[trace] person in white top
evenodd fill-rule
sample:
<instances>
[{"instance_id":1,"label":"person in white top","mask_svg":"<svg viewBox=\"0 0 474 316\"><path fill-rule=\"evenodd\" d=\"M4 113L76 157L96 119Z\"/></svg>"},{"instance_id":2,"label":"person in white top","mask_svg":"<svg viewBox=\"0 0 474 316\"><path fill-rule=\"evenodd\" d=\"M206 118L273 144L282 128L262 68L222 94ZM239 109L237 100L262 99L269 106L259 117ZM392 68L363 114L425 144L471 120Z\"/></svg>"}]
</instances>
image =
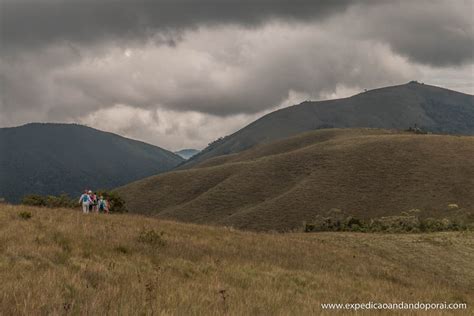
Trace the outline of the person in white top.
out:
<instances>
[{"instance_id":1,"label":"person in white top","mask_svg":"<svg viewBox=\"0 0 474 316\"><path fill-rule=\"evenodd\" d=\"M79 200L79 204L82 204L82 209L85 214L89 213L89 206L92 202L92 201L89 194L87 190L85 190L83 194L81 196Z\"/></svg>"}]
</instances>

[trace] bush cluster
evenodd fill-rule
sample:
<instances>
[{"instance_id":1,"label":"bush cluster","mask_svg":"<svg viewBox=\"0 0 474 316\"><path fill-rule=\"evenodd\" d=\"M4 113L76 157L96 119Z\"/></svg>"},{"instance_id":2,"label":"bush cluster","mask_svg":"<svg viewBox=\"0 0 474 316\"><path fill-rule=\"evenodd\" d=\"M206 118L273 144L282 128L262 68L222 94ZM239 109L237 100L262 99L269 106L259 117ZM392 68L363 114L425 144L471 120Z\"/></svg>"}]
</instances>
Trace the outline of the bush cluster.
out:
<instances>
[{"instance_id":1,"label":"bush cluster","mask_svg":"<svg viewBox=\"0 0 474 316\"><path fill-rule=\"evenodd\" d=\"M143 230L139 233L138 238L137 237L138 242L148 244L154 246L163 246L165 245L165 241L163 237L164 233L162 232L158 232L153 229L148 229L150 230Z\"/></svg>"},{"instance_id":2,"label":"bush cluster","mask_svg":"<svg viewBox=\"0 0 474 316\"><path fill-rule=\"evenodd\" d=\"M22 199L21 203L25 205L33 206L42 207L61 208L59 207L69 208L76 207L78 202L70 198L67 194L63 194L56 196L50 195L46 196L35 194L30 194L32 195L27 195Z\"/></svg>"},{"instance_id":3,"label":"bush cluster","mask_svg":"<svg viewBox=\"0 0 474 316\"><path fill-rule=\"evenodd\" d=\"M58 196L50 195L45 196L36 194L31 194L23 197L21 204L31 206L39 207L60 208L75 208L79 206L77 199L72 199L66 194L62 194ZM128 212L125 203L122 197L117 194L116 192L98 191L98 196L104 196L104 198L108 199L110 207L109 211L117 213Z\"/></svg>"},{"instance_id":4,"label":"bush cluster","mask_svg":"<svg viewBox=\"0 0 474 316\"><path fill-rule=\"evenodd\" d=\"M123 213L128 212L127 208L126 207L125 201L119 194L115 192L103 191L98 191L98 196L102 196L109 201L109 211L115 213Z\"/></svg>"},{"instance_id":5,"label":"bush cluster","mask_svg":"<svg viewBox=\"0 0 474 316\"><path fill-rule=\"evenodd\" d=\"M25 211L21 211L23 212L19 212L18 215L21 219L26 220L30 219L32 216L31 212Z\"/></svg>"},{"instance_id":6,"label":"bush cluster","mask_svg":"<svg viewBox=\"0 0 474 316\"><path fill-rule=\"evenodd\" d=\"M459 218L455 219L451 219L445 218L441 219L429 218L419 218L420 210L412 210L397 216L388 216L366 220L359 219L355 217L347 215L341 212L330 211L328 215L324 216L318 215L313 222L304 225L305 232L340 231L365 232L384 232L397 233L451 231L459 231L471 229L467 222Z\"/></svg>"}]
</instances>

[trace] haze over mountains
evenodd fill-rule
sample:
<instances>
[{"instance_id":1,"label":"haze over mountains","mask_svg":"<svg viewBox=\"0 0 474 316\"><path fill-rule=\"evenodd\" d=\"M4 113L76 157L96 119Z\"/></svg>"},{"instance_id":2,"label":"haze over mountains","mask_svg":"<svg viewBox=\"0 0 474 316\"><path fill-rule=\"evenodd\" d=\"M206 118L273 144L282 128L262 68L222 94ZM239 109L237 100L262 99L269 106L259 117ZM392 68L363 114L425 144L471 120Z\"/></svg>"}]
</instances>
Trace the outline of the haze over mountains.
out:
<instances>
[{"instance_id":1,"label":"haze over mountains","mask_svg":"<svg viewBox=\"0 0 474 316\"><path fill-rule=\"evenodd\" d=\"M273 112L257 120L231 135L216 141L186 162L179 168L187 168L213 157L239 152L260 143L266 143L311 130L329 128L351 128L360 127L404 129L416 125L426 131L436 133L474 135L474 96L438 87L422 84L413 81L407 84L377 89L358 94L348 98L315 102L305 102Z\"/></svg>"},{"instance_id":2,"label":"haze over mountains","mask_svg":"<svg viewBox=\"0 0 474 316\"><path fill-rule=\"evenodd\" d=\"M455 211L446 211L448 204L455 203L468 214L474 215L474 136L420 135L404 132L374 129L328 129L305 133L268 144L263 144L237 154L218 157L206 161L190 169L166 173L132 183L116 190L122 195L133 212L189 222L231 226L242 229L283 231L301 228L303 221L311 222L315 217L335 208L354 216L366 219L383 216L396 215L414 208L422 211L421 216L442 218L453 215Z\"/></svg>"},{"instance_id":3,"label":"haze over mountains","mask_svg":"<svg viewBox=\"0 0 474 316\"><path fill-rule=\"evenodd\" d=\"M174 153L185 159L189 159L198 153L199 153L199 150L195 149L183 149L176 152Z\"/></svg>"},{"instance_id":4,"label":"haze over mountains","mask_svg":"<svg viewBox=\"0 0 474 316\"><path fill-rule=\"evenodd\" d=\"M80 193L84 188L99 189L110 189L149 176L169 170L181 163L183 159L177 155L164 149L141 142L125 138L118 135L75 124L39 124L35 123L13 128L0 128L0 196L11 202L17 202L26 194L54 194L67 193L74 196Z\"/></svg>"}]
</instances>

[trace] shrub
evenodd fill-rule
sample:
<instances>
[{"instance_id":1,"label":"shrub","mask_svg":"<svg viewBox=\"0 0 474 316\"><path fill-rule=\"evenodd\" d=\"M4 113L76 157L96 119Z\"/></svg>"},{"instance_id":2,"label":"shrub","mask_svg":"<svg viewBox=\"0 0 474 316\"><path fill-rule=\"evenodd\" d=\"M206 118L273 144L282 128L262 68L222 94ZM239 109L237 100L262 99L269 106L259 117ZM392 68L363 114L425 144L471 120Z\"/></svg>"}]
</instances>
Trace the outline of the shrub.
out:
<instances>
[{"instance_id":1,"label":"shrub","mask_svg":"<svg viewBox=\"0 0 474 316\"><path fill-rule=\"evenodd\" d=\"M124 246L118 246L114 248L115 251L122 254L128 254L130 252L128 248Z\"/></svg>"},{"instance_id":2,"label":"shrub","mask_svg":"<svg viewBox=\"0 0 474 316\"><path fill-rule=\"evenodd\" d=\"M125 200L116 192L110 192L101 190L98 193L99 196L102 196L109 201L109 211L115 213L121 213L128 212L128 211L125 204Z\"/></svg>"},{"instance_id":3,"label":"shrub","mask_svg":"<svg viewBox=\"0 0 474 316\"><path fill-rule=\"evenodd\" d=\"M335 231L370 232L384 232L395 233L418 232L457 231L470 230L474 225L467 225L471 222L467 216L450 219L446 218L440 219L428 218L422 219L418 216L422 211L415 209L403 212L398 216L390 216L375 218L366 221L358 219L352 216L348 216L339 210L334 209L327 212L328 216L317 215L313 222L309 223L304 223L304 232Z\"/></svg>"},{"instance_id":4,"label":"shrub","mask_svg":"<svg viewBox=\"0 0 474 316\"><path fill-rule=\"evenodd\" d=\"M21 219L26 220L30 219L32 216L31 212L25 211L21 211L23 212L19 212L18 215Z\"/></svg>"},{"instance_id":5,"label":"shrub","mask_svg":"<svg viewBox=\"0 0 474 316\"><path fill-rule=\"evenodd\" d=\"M410 232L418 229L420 223L418 217L412 216L405 216L390 216L373 219L370 223L370 229L373 231L401 232Z\"/></svg>"},{"instance_id":6,"label":"shrub","mask_svg":"<svg viewBox=\"0 0 474 316\"><path fill-rule=\"evenodd\" d=\"M44 196L36 194L32 194L24 196L21 202L22 204L31 206L44 207L58 208L62 207L69 208L73 208L77 206L76 201L71 199L67 194L62 194L58 196L48 195L50 196Z\"/></svg>"},{"instance_id":7,"label":"shrub","mask_svg":"<svg viewBox=\"0 0 474 316\"><path fill-rule=\"evenodd\" d=\"M139 234L137 240L141 243L143 243L155 246L163 246L165 245L165 241L163 237L164 233L165 232L158 232L153 229L148 229L150 230L142 230Z\"/></svg>"},{"instance_id":8,"label":"shrub","mask_svg":"<svg viewBox=\"0 0 474 316\"><path fill-rule=\"evenodd\" d=\"M34 194L30 194L32 195L28 195L24 196L21 202L22 204L32 206L42 207L47 205L46 197L40 195Z\"/></svg>"},{"instance_id":9,"label":"shrub","mask_svg":"<svg viewBox=\"0 0 474 316\"><path fill-rule=\"evenodd\" d=\"M27 195L22 199L21 203L25 205L41 207L60 208L74 208L78 206L76 199L72 199L66 194L62 194L58 196L51 195L45 196L40 195L36 194ZM109 212L115 212L120 213L128 211L125 205L125 200L115 192L99 191L98 194L100 196L104 196L109 201L110 205Z\"/></svg>"},{"instance_id":10,"label":"shrub","mask_svg":"<svg viewBox=\"0 0 474 316\"><path fill-rule=\"evenodd\" d=\"M77 201L73 200L66 194L62 194L58 196L53 196L51 195L47 197L46 201L47 207L58 208L62 207L67 208L73 208L77 206Z\"/></svg>"}]
</instances>

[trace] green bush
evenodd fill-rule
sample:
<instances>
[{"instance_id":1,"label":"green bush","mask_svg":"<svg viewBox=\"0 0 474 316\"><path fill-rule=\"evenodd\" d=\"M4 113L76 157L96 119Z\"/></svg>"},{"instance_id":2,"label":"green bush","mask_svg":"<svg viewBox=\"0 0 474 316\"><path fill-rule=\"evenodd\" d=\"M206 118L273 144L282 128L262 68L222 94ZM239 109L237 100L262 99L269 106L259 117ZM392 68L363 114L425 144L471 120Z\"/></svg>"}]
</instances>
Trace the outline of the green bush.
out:
<instances>
[{"instance_id":1,"label":"green bush","mask_svg":"<svg viewBox=\"0 0 474 316\"><path fill-rule=\"evenodd\" d=\"M78 207L78 202L76 199L72 199L66 194L62 194L58 196L51 195L45 196L40 195L36 194L30 194L32 195L27 195L22 199L21 203L25 205L32 206L40 207L61 208L74 208ZM119 213L127 212L128 211L125 205L125 201L115 192L99 191L97 196L104 196L109 202L109 211Z\"/></svg>"},{"instance_id":2,"label":"green bush","mask_svg":"<svg viewBox=\"0 0 474 316\"><path fill-rule=\"evenodd\" d=\"M50 196L44 196L36 194L32 194L24 196L21 202L22 204L31 206L44 207L58 208L63 207L68 208L72 208L77 206L77 202L69 197L67 194L62 194L58 196L48 195Z\"/></svg>"},{"instance_id":3,"label":"green bush","mask_svg":"<svg viewBox=\"0 0 474 316\"><path fill-rule=\"evenodd\" d=\"M21 202L22 204L31 206L35 206L40 207L47 206L47 201L46 197L40 195L34 194L30 194L32 195L28 195L24 196Z\"/></svg>"},{"instance_id":4,"label":"green bush","mask_svg":"<svg viewBox=\"0 0 474 316\"><path fill-rule=\"evenodd\" d=\"M304 224L304 232L336 231L371 232L406 233L425 232L450 231L459 231L468 230L474 226L469 220L470 217L460 217L452 219L445 218L441 219L429 218L421 219L419 216L422 211L416 210L411 210L407 212L403 212L398 216L389 216L371 219L366 221L347 215L340 211L330 210L326 216L317 215L313 222Z\"/></svg>"},{"instance_id":5,"label":"green bush","mask_svg":"<svg viewBox=\"0 0 474 316\"><path fill-rule=\"evenodd\" d=\"M126 207L124 199L116 192L104 191L102 190L98 192L98 196L102 196L109 201L109 211L113 213L121 213L128 212L128 211Z\"/></svg>"},{"instance_id":6,"label":"green bush","mask_svg":"<svg viewBox=\"0 0 474 316\"><path fill-rule=\"evenodd\" d=\"M62 207L67 208L72 208L77 207L77 201L72 199L66 194L62 194L58 196L51 196L51 195L46 198L47 207L58 208Z\"/></svg>"},{"instance_id":7,"label":"green bush","mask_svg":"<svg viewBox=\"0 0 474 316\"><path fill-rule=\"evenodd\" d=\"M390 216L373 219L370 222L369 229L372 231L397 232L410 232L415 231L419 229L420 223L418 217L410 215L406 216L400 215L402 216Z\"/></svg>"},{"instance_id":8,"label":"green bush","mask_svg":"<svg viewBox=\"0 0 474 316\"><path fill-rule=\"evenodd\" d=\"M138 242L147 244L155 246L163 246L165 245L165 241L163 237L164 233L165 232L158 232L153 229L148 229L150 230L143 230L139 233L138 238L137 237Z\"/></svg>"},{"instance_id":9,"label":"green bush","mask_svg":"<svg viewBox=\"0 0 474 316\"><path fill-rule=\"evenodd\" d=\"M19 212L18 215L21 219L26 220L30 219L32 216L31 212L25 211L21 211L23 212Z\"/></svg>"}]
</instances>

